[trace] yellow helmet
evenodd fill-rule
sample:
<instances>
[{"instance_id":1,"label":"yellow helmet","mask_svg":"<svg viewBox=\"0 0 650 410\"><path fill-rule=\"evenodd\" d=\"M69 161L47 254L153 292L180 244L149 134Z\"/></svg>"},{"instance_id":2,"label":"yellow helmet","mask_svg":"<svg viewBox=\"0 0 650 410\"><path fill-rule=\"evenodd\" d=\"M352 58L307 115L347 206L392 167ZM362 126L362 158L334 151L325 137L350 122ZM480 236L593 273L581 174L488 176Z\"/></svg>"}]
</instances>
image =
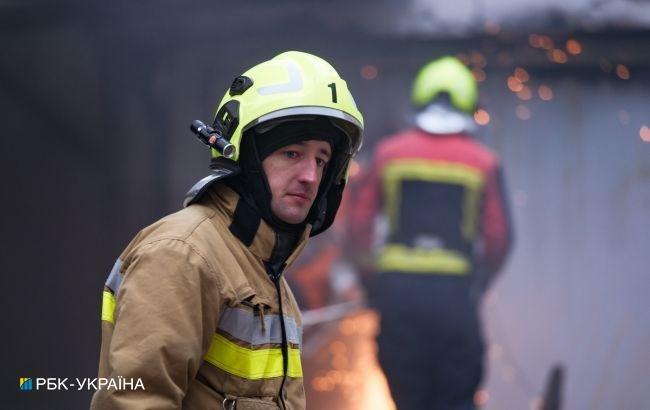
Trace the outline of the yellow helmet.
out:
<instances>
[{"instance_id":1,"label":"yellow helmet","mask_svg":"<svg viewBox=\"0 0 650 410\"><path fill-rule=\"evenodd\" d=\"M222 132L223 136L236 148L232 159L237 161L239 157L241 140L244 131L268 121L291 117L312 115L329 117L350 137L348 153L353 156L362 144L363 118L345 82L328 62L314 55L302 52L288 51L253 67L235 79L218 106L215 116L213 127ZM211 152L213 159L222 155L214 147Z\"/></svg>"},{"instance_id":2,"label":"yellow helmet","mask_svg":"<svg viewBox=\"0 0 650 410\"><path fill-rule=\"evenodd\" d=\"M430 62L421 68L416 76L412 88L412 102L415 107L423 107L431 103L443 94L447 94L451 103L455 108L468 114L473 114L478 102L478 87L475 79L471 71L459 60L455 57L445 56Z\"/></svg>"},{"instance_id":3,"label":"yellow helmet","mask_svg":"<svg viewBox=\"0 0 650 410\"><path fill-rule=\"evenodd\" d=\"M342 135L333 151L331 166L327 171L306 222L312 223L312 235L318 234L330 226L336 214L347 178L351 157L357 153L362 144L363 118L345 82L328 62L314 55L302 52L290 51L278 55L272 59L258 64L234 79L218 106L212 126L230 144L227 158L215 148L211 148L212 174L198 182L187 194L184 202L185 206L195 202L213 182L236 175L249 168L250 161L261 161L249 152L250 144L255 138L277 138L277 133L268 131L283 123L316 119L315 124L326 123ZM265 184L258 181L252 190L263 217L273 220L268 203L270 196Z\"/></svg>"}]
</instances>

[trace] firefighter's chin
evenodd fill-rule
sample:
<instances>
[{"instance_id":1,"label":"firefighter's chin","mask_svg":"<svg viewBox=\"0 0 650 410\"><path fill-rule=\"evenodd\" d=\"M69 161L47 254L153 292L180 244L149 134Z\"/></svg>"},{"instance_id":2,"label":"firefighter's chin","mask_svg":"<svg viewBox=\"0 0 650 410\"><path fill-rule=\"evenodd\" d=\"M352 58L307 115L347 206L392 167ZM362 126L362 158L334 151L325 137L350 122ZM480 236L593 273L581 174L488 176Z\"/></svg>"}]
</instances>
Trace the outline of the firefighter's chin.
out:
<instances>
[{"instance_id":1,"label":"firefighter's chin","mask_svg":"<svg viewBox=\"0 0 650 410\"><path fill-rule=\"evenodd\" d=\"M302 194L286 194L277 200L271 200L271 209L276 217L285 222L291 224L297 224L301 223L305 220L309 213L313 200L306 195Z\"/></svg>"}]
</instances>

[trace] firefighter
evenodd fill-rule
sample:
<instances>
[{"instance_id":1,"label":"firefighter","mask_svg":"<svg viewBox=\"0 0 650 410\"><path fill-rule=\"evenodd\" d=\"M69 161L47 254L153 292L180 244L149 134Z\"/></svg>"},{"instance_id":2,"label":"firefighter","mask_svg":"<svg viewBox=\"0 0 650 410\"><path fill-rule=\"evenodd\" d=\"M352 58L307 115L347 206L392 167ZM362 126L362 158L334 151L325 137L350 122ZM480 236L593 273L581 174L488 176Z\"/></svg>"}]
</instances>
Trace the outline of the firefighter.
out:
<instances>
[{"instance_id":1,"label":"firefighter","mask_svg":"<svg viewBox=\"0 0 650 410\"><path fill-rule=\"evenodd\" d=\"M478 102L477 84L470 70L454 57L444 57L428 63L418 73L412 88L415 127L387 137L376 147L368 174L358 193L356 206L353 212L355 244L361 244L361 262L373 261L377 273L369 282L369 300L381 314L381 329L378 339L378 359L385 373L398 409L473 409L473 396L482 377L484 348L478 313L479 302L484 291L498 273L510 248L511 232L499 157L469 135L474 128L473 114ZM375 254L371 253L373 242L380 244Z\"/></svg>"},{"instance_id":2,"label":"firefighter","mask_svg":"<svg viewBox=\"0 0 650 410\"><path fill-rule=\"evenodd\" d=\"M329 63L311 54L290 51L255 66L235 79L218 106L213 127L226 143L211 145L211 174L197 183L187 194L183 209L162 219L138 233L116 261L103 290L102 339L99 369L99 378L141 381L144 388L100 389L93 395L92 409L305 409L301 361L301 316L291 291L281 273L305 247L308 237L324 232L334 219L346 181L349 161L361 145L363 121L345 82Z\"/></svg>"}]
</instances>

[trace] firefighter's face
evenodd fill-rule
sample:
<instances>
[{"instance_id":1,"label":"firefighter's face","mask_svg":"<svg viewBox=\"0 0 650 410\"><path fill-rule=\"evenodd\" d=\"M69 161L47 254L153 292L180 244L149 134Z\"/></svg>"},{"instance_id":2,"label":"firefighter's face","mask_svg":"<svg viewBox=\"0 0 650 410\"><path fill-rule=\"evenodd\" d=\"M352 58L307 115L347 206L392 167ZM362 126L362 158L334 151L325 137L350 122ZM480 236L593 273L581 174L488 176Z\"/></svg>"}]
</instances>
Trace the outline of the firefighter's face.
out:
<instances>
[{"instance_id":1,"label":"firefighter's face","mask_svg":"<svg viewBox=\"0 0 650 410\"><path fill-rule=\"evenodd\" d=\"M271 204L271 209L276 217L287 223L296 224L304 221L316 197L325 167L331 156L331 149L329 143L321 140L309 140L285 146L275 151L261 162L268 181L272 195Z\"/></svg>"}]
</instances>

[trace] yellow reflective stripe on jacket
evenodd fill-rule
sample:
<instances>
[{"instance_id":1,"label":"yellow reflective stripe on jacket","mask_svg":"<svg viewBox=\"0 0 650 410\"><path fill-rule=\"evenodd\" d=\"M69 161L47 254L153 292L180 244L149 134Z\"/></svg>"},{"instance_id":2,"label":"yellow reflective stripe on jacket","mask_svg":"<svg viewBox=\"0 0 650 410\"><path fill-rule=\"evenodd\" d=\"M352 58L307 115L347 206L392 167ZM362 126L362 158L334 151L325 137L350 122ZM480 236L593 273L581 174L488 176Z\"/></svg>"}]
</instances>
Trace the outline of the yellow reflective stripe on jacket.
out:
<instances>
[{"instance_id":1,"label":"yellow reflective stripe on jacket","mask_svg":"<svg viewBox=\"0 0 650 410\"><path fill-rule=\"evenodd\" d=\"M116 297L110 292L104 289L102 300L102 309L101 320L109 322L114 324L114 314L116 302Z\"/></svg>"},{"instance_id":2,"label":"yellow reflective stripe on jacket","mask_svg":"<svg viewBox=\"0 0 650 410\"><path fill-rule=\"evenodd\" d=\"M466 193L464 197L462 226L460 227L464 237L471 240L475 236L478 207L481 190L484 184L484 178L482 172L477 168L462 164L440 161L419 160L410 158L403 160L396 160L388 163L382 172L382 176L384 191L384 199L389 218L391 232L397 229L399 207L401 202L401 182L405 180L417 180L460 185L466 188Z\"/></svg>"},{"instance_id":3,"label":"yellow reflective stripe on jacket","mask_svg":"<svg viewBox=\"0 0 650 410\"><path fill-rule=\"evenodd\" d=\"M214 334L212 342L204 359L215 366L227 372L243 378L254 380L277 377L283 376L283 357L281 348L273 348L251 349L240 346L236 344L219 334ZM289 352L287 376L297 378L303 377L300 355L300 350L295 348L288 348Z\"/></svg>"},{"instance_id":4,"label":"yellow reflective stripe on jacket","mask_svg":"<svg viewBox=\"0 0 650 410\"><path fill-rule=\"evenodd\" d=\"M116 297L122 282L122 275L120 271L122 264L122 260L118 258L114 264L105 283L102 299L102 303L101 320L114 324L114 314L116 302Z\"/></svg>"},{"instance_id":5,"label":"yellow reflective stripe on jacket","mask_svg":"<svg viewBox=\"0 0 650 410\"><path fill-rule=\"evenodd\" d=\"M428 250L420 249L413 249L403 245L392 244L384 247L378 261L378 266L381 270L388 271L396 271L414 273L445 274L454 275L464 275L469 273L470 269L470 263L461 253L449 250L441 249Z\"/></svg>"}]
</instances>

